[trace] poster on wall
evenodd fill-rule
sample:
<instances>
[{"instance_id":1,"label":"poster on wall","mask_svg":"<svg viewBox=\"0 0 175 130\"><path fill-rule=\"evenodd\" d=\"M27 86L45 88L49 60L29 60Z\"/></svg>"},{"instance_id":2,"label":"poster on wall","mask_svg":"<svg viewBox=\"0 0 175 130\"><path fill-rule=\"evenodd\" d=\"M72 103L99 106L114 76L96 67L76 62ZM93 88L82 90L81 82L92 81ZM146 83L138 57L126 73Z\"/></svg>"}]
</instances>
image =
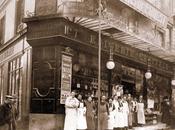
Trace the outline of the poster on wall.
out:
<instances>
[{"instance_id":1,"label":"poster on wall","mask_svg":"<svg viewBox=\"0 0 175 130\"><path fill-rule=\"evenodd\" d=\"M60 104L65 104L65 101L66 99L69 95L71 91L71 87L72 71L72 56L66 55L67 54L62 54L62 59L61 74L61 89L60 100Z\"/></svg>"}]
</instances>

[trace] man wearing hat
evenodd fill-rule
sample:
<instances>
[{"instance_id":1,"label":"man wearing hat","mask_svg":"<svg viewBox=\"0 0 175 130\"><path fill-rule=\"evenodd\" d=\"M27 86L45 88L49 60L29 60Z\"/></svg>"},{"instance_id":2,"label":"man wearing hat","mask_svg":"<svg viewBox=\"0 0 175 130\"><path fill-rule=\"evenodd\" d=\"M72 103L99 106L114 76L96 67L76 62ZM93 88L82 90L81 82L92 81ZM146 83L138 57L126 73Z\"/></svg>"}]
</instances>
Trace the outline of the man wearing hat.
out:
<instances>
[{"instance_id":1,"label":"man wearing hat","mask_svg":"<svg viewBox=\"0 0 175 130\"><path fill-rule=\"evenodd\" d=\"M16 125L17 127L16 123L16 120L18 116L18 112L15 106L16 100L17 100L17 96L13 95L14 96L10 95L6 95L5 97L6 97L4 104L5 104L8 111L7 116L7 121L9 128L9 130L16 130Z\"/></svg>"}]
</instances>

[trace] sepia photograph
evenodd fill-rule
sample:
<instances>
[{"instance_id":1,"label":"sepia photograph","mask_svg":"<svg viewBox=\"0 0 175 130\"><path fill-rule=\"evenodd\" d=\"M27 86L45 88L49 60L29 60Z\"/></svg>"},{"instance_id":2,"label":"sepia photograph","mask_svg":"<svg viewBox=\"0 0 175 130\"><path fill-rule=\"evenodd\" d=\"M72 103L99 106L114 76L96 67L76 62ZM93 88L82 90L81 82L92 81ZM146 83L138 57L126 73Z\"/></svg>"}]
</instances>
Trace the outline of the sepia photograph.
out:
<instances>
[{"instance_id":1,"label":"sepia photograph","mask_svg":"<svg viewBox=\"0 0 175 130\"><path fill-rule=\"evenodd\" d=\"M175 130L175 0L0 0L0 130Z\"/></svg>"}]
</instances>

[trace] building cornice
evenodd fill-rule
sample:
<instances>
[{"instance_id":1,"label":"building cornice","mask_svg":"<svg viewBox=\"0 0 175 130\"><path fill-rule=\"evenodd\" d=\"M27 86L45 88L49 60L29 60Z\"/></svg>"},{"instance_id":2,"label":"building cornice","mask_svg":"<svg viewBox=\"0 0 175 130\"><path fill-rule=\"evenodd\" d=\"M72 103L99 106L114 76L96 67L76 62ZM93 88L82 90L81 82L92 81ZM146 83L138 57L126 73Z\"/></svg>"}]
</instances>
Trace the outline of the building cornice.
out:
<instances>
[{"instance_id":1,"label":"building cornice","mask_svg":"<svg viewBox=\"0 0 175 130\"><path fill-rule=\"evenodd\" d=\"M16 41L25 35L27 31L27 28L24 29L19 33L13 37L13 38L9 40L5 43L1 46L3 47L0 47L0 52L1 52L7 48Z\"/></svg>"}]
</instances>

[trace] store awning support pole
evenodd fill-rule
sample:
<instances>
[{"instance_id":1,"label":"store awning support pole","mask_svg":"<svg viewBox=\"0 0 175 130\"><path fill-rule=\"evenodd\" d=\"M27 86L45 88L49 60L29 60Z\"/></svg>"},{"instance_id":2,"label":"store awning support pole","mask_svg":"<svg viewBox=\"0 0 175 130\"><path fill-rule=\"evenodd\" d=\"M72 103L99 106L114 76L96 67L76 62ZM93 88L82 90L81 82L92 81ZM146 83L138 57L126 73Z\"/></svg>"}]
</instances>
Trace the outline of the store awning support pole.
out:
<instances>
[{"instance_id":1,"label":"store awning support pole","mask_svg":"<svg viewBox=\"0 0 175 130\"><path fill-rule=\"evenodd\" d=\"M101 0L99 0L99 6L98 10L99 20L99 31L98 29L99 33L98 31L99 34L98 39L99 37L98 42L98 47L99 45L98 50L98 119L97 117L98 121L98 123L97 127L98 125L98 130L101 130L100 121L100 117L99 119L100 115L100 104L101 90L100 91L101 85L101 25L102 11L102 7Z\"/></svg>"}]
</instances>

